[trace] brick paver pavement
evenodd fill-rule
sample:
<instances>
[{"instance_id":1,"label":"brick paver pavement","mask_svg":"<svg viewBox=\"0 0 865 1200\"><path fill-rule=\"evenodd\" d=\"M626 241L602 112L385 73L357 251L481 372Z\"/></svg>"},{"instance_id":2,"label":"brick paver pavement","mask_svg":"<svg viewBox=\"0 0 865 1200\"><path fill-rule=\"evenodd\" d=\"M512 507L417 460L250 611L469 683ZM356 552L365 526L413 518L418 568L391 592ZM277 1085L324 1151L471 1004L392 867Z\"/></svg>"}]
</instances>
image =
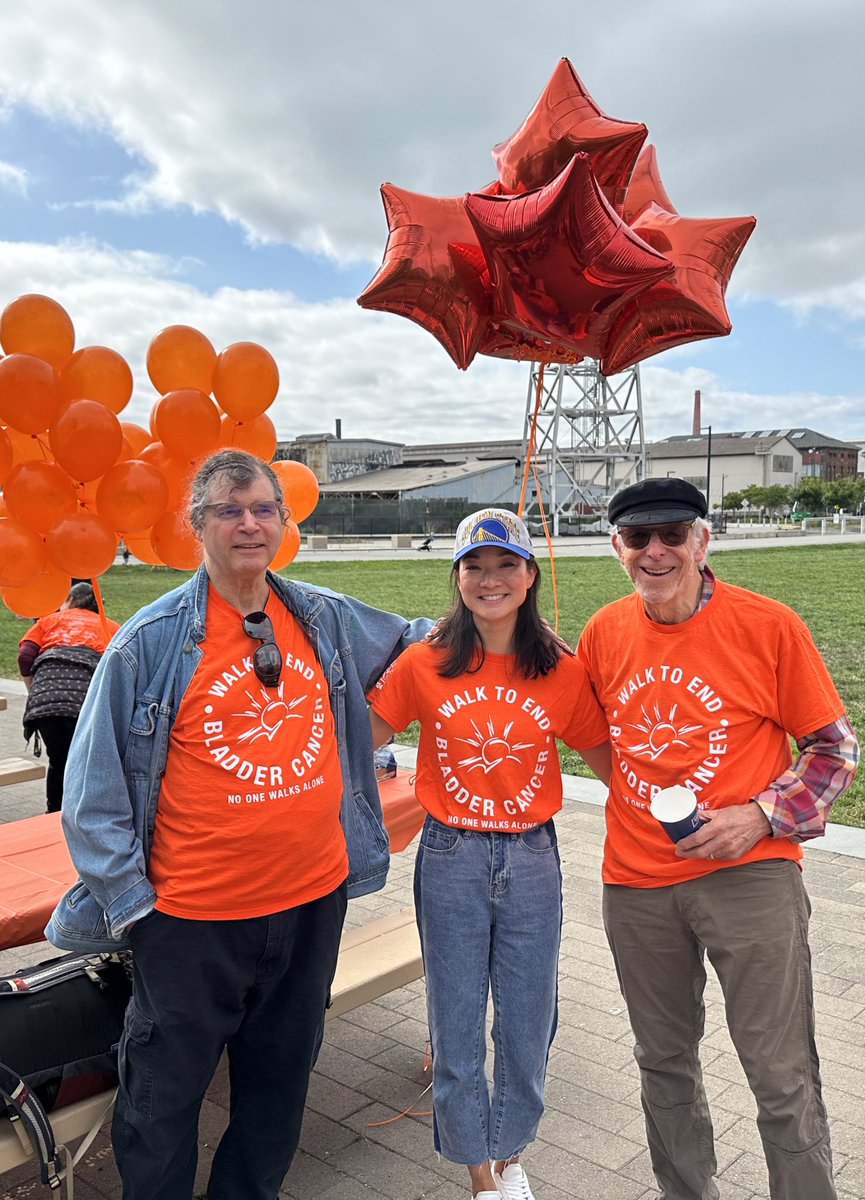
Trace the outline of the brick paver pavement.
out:
<instances>
[{"instance_id":1,"label":"brick paver pavement","mask_svg":"<svg viewBox=\"0 0 865 1200\"><path fill-rule=\"evenodd\" d=\"M524 1156L537 1200L653 1200L657 1195L645 1150L630 1030L601 925L599 872L604 823L595 786L572 780L565 812L557 821L565 878L565 919L561 966L561 1014L550 1062L546 1111L538 1140ZM435 1158L428 1115L390 1119L411 1106L428 1111L423 983L419 981L327 1024L325 1041L312 1082L301 1148L281 1193L292 1200L467 1200L465 1169ZM808 849L805 875L814 906L811 941L814 954L818 1032L827 1101L832 1121L838 1190L841 1200L865 1198L865 856L865 836L854 831L838 842L850 853ZM710 976L703 1062L715 1125L722 1200L763 1200L767 1195L765 1171L753 1117L754 1104L726 1031L719 988ZM349 923L356 926L411 902L412 849L394 858L386 890L349 904ZM103 1131L76 1174L76 1200L120 1200L120 1188L107 1135ZM199 1185L203 1191L213 1147L226 1118L227 1082L222 1073L211 1087L202 1112ZM0 793L0 820L12 820L44 810L42 782L5 787ZM0 683L10 707L0 714L0 757L23 752L20 722L23 700L14 687ZM46 1193L24 1167L0 1179L0 1200L37 1198ZM0 952L2 972L46 956L47 946Z\"/></svg>"}]
</instances>

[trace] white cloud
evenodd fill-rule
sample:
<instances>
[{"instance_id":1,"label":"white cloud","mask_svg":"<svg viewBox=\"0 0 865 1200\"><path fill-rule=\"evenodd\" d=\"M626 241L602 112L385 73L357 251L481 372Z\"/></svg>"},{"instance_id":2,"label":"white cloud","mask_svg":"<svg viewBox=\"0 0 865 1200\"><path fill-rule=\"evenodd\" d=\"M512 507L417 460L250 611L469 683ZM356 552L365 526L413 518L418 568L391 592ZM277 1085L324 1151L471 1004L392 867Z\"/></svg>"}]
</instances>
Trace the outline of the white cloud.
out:
<instances>
[{"instance_id":1,"label":"white cloud","mask_svg":"<svg viewBox=\"0 0 865 1200\"><path fill-rule=\"evenodd\" d=\"M29 179L27 171L20 167L0 160L0 190L16 192L26 196L28 187Z\"/></svg>"},{"instance_id":2,"label":"white cloud","mask_svg":"<svg viewBox=\"0 0 865 1200\"><path fill-rule=\"evenodd\" d=\"M521 124L562 55L568 56L603 110L648 125L668 193L685 215L757 215L758 227L733 275L731 295L771 299L803 319L827 313L852 345L865 341L865 242L861 221L865 160L861 154L860 62L865 13L861 0L824 0L819 7L780 0L621 1L613 7L549 0L531 12L513 0L442 0L433 8L398 0L300 6L261 0L191 0L116 6L73 0L43 0L38 7L20 6L5 25L0 55L0 116L10 122L21 105L56 122L105 133L133 156L137 168L106 198L102 179L98 207L145 219L151 210L180 207L238 224L251 242L283 241L340 263L379 262L387 234L378 191L383 180L442 196L472 189L494 177L491 148ZM131 417L142 419L154 399L143 369L147 343L164 324L185 322L204 330L218 348L242 338L263 342L279 361L283 383L273 413L281 434L332 429L340 417L345 436L368 434L413 441L521 435L529 369L480 357L462 374L429 335L403 319L360 311L350 299L304 305L287 290L239 291L229 270L212 295L189 284L182 259L70 240L57 246L6 242L0 264L0 298L32 290L47 292L68 306L82 343L102 341L125 354L137 379ZM704 388L715 429L810 423L839 436L851 435L865 408L861 386L847 394L759 394L700 368L707 352L699 344L645 363L642 379L648 437L690 429L694 387ZM0 187L26 189L26 169L0 163ZM57 210L81 202L60 194L45 199Z\"/></svg>"},{"instance_id":3,"label":"white cloud","mask_svg":"<svg viewBox=\"0 0 865 1200\"><path fill-rule=\"evenodd\" d=\"M702 0L698 5L676 0L621 0L614 8L548 0L527 20L525 6L510 0L441 0L435 8L393 0L360 5L277 5L264 0L191 0L179 6L166 0L126 6L120 21L113 6L46 0L35 10L21 9L5 28L0 83L7 103L19 101L63 119L102 126L150 167L129 180L115 201L138 213L153 205L184 205L241 223L251 240L283 240L342 261L378 258L385 238L377 187L385 178L415 190L446 194L473 189L493 176L490 148L521 123L561 55L568 55L605 111L648 124L668 190L681 211L694 215L757 214L758 230L737 273L736 287L780 299L827 287L854 287L865 275L860 199L865 195L865 161L861 154L860 50L865 38L865 9L858 0L827 0L819 6L790 4L785 0Z\"/></svg>"},{"instance_id":4,"label":"white cloud","mask_svg":"<svg viewBox=\"0 0 865 1200\"><path fill-rule=\"evenodd\" d=\"M185 323L204 331L218 351L234 341L255 340L268 348L279 365L282 385L270 413L283 439L305 432L332 432L339 417L344 437L369 436L411 443L521 437L526 409L529 378L528 367L478 356L467 372L459 372L430 335L406 320L364 311L346 299L306 305L285 291L220 288L209 295L184 280L170 258L142 252L127 253L79 239L56 246L0 242L0 295L11 298L27 290L48 294L65 306L76 328L76 345L106 344L123 354L133 371L136 392L123 418L145 424L156 396L145 370L146 349L152 337L168 324ZM646 436L649 440L690 430L694 389L704 391L703 418L717 430L809 424L835 436L847 436L865 408L865 395L754 394L732 389L719 375L695 366L655 366L650 359L641 369Z\"/></svg>"}]
</instances>

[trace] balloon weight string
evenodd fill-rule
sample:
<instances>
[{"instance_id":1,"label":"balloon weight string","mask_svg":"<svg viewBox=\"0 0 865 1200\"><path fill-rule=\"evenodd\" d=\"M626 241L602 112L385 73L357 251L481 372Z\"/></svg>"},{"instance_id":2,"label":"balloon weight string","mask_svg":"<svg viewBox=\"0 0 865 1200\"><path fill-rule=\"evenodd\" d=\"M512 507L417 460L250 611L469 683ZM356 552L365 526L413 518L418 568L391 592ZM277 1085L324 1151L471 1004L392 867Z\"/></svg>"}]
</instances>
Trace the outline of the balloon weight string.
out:
<instances>
[{"instance_id":1,"label":"balloon weight string","mask_svg":"<svg viewBox=\"0 0 865 1200\"><path fill-rule=\"evenodd\" d=\"M550 529L543 501L541 485L537 470L537 462L536 458L533 462L533 471L539 508L539 512L543 530L549 553L550 573L554 607L554 629L558 634L560 617L559 595L558 593L554 551Z\"/></svg>"},{"instance_id":2,"label":"balloon weight string","mask_svg":"<svg viewBox=\"0 0 865 1200\"><path fill-rule=\"evenodd\" d=\"M532 419L530 436L528 440L526 459L522 481L518 509L518 514L521 518L524 511L525 497L529 475L535 456L537 423L543 392L544 363L540 363L539 367L535 403Z\"/></svg>"},{"instance_id":3,"label":"balloon weight string","mask_svg":"<svg viewBox=\"0 0 865 1200\"><path fill-rule=\"evenodd\" d=\"M538 415L543 395L544 364L542 362L539 366L535 403L532 418L530 436L528 442L525 467L522 482L517 515L523 516L528 478L530 468L534 479L541 521L549 553L555 619L554 623L555 631L558 632L560 612L553 546L543 501L542 490L537 470L536 444Z\"/></svg>"},{"instance_id":4,"label":"balloon weight string","mask_svg":"<svg viewBox=\"0 0 865 1200\"><path fill-rule=\"evenodd\" d=\"M110 640L111 634L108 627L107 618L100 586L99 581L97 577L92 577L91 581L102 626L102 630L106 643Z\"/></svg>"},{"instance_id":5,"label":"balloon weight string","mask_svg":"<svg viewBox=\"0 0 865 1200\"><path fill-rule=\"evenodd\" d=\"M377 1122L367 1122L368 1127L379 1126L394 1122L405 1116L432 1116L432 1110L426 1111L415 1110L415 1105L430 1091L433 1086L431 1082L420 1094L414 1102L406 1109L392 1117ZM425 1048L422 1070L426 1073L432 1068L432 1058L429 1040Z\"/></svg>"}]
</instances>

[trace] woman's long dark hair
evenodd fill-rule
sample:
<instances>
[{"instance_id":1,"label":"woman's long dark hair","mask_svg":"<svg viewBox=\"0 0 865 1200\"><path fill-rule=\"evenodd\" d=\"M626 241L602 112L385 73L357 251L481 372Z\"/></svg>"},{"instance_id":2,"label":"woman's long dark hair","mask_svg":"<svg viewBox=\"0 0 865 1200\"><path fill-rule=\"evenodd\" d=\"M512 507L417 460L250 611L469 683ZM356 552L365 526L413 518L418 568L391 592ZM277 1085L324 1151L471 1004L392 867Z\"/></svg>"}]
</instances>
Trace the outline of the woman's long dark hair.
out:
<instances>
[{"instance_id":1,"label":"woman's long dark hair","mask_svg":"<svg viewBox=\"0 0 865 1200\"><path fill-rule=\"evenodd\" d=\"M453 566L452 579L453 597L450 609L429 634L429 642L444 653L436 672L442 677L451 678L480 670L485 658L485 650L471 612L464 603L458 587L459 561ZM540 614L538 600L541 576L536 560L532 559L527 563L536 567L535 577L517 614L514 636L514 645L517 671L526 678L536 678L552 671L563 653L573 654L569 646L559 638Z\"/></svg>"}]
</instances>

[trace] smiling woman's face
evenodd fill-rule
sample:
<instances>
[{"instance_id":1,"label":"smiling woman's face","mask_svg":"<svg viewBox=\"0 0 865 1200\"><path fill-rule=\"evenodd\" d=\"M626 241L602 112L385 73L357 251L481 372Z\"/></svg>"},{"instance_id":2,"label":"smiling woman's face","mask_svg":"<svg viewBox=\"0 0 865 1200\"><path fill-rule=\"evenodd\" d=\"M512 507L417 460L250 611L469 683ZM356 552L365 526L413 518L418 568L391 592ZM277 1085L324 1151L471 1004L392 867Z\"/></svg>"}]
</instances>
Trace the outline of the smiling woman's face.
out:
<instances>
[{"instance_id":1,"label":"smiling woman's face","mask_svg":"<svg viewBox=\"0 0 865 1200\"><path fill-rule=\"evenodd\" d=\"M536 565L509 550L489 546L472 549L459 560L456 578L462 600L476 619L483 621L515 621L518 609L524 602L537 573Z\"/></svg>"}]
</instances>

